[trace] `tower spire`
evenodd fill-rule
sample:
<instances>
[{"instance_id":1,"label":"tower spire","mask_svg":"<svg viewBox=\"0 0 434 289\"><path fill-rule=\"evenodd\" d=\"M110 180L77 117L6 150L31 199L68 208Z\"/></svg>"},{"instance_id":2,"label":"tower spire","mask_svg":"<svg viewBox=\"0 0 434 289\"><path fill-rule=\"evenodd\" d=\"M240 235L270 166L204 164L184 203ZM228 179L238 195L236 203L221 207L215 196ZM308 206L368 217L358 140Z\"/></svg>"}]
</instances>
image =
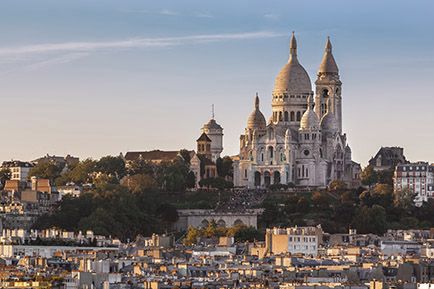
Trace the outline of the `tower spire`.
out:
<instances>
[{"instance_id":1,"label":"tower spire","mask_svg":"<svg viewBox=\"0 0 434 289\"><path fill-rule=\"evenodd\" d=\"M259 99L258 92L256 92L255 101L254 106L255 104L255 109L258 110L259 110Z\"/></svg>"},{"instance_id":2,"label":"tower spire","mask_svg":"<svg viewBox=\"0 0 434 289\"><path fill-rule=\"evenodd\" d=\"M332 45L330 39L328 35L326 43L323 57L319 68L318 73L338 74L338 68L336 62L332 53Z\"/></svg>"},{"instance_id":3,"label":"tower spire","mask_svg":"<svg viewBox=\"0 0 434 289\"><path fill-rule=\"evenodd\" d=\"M214 119L215 118L214 105L213 103L212 105L212 119Z\"/></svg>"},{"instance_id":4,"label":"tower spire","mask_svg":"<svg viewBox=\"0 0 434 289\"><path fill-rule=\"evenodd\" d=\"M332 53L332 45L330 40L330 36L327 36L327 40L325 48L325 52L328 53Z\"/></svg>"},{"instance_id":5,"label":"tower spire","mask_svg":"<svg viewBox=\"0 0 434 289\"><path fill-rule=\"evenodd\" d=\"M298 59L297 58L297 42L295 37L295 33L293 30L292 33L290 41L290 54L289 61Z\"/></svg>"}]
</instances>

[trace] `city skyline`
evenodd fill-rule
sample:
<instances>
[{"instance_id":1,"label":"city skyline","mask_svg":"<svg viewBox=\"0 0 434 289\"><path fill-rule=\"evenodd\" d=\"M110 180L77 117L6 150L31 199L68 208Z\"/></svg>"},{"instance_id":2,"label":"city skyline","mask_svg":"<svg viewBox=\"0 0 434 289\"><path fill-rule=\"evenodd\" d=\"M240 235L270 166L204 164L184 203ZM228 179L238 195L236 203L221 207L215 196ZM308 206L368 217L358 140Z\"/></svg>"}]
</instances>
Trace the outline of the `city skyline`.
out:
<instances>
[{"instance_id":1,"label":"city skyline","mask_svg":"<svg viewBox=\"0 0 434 289\"><path fill-rule=\"evenodd\" d=\"M158 3L130 1L125 4L79 1L74 4L61 5L46 0L47 10L29 2L24 8L14 1L4 1L1 8L0 33L4 38L0 45L0 85L3 91L3 132L8 141L0 150L2 160L15 159L30 160L46 154L68 154L97 158L109 154L138 150L195 148L195 140L200 134L200 128L211 116L211 104L215 105L216 120L224 127L224 155L238 154L238 142L252 108L255 92L259 93L262 110L268 120L271 113L271 92L278 70L287 61L290 32L296 30L300 61L314 80L323 53L326 37L330 35L343 83L343 102L344 128L353 151L354 159L364 166L381 146L403 146L408 160L434 160L434 153L430 148L434 142L434 135L429 132L434 119L430 109L434 102L428 84L433 72L434 40L426 35L432 35L434 24L427 11L434 6L428 1L421 1L419 7L403 1L367 2L360 4L332 1L338 9L322 6L320 1L311 1L309 5L277 1L268 6L255 2L240 1L226 9L220 5L202 5L196 0L183 5L163 1ZM299 12L289 20L284 16L294 10ZM46 12L54 16L44 20ZM66 8L68 16L62 12Z\"/></svg>"}]
</instances>

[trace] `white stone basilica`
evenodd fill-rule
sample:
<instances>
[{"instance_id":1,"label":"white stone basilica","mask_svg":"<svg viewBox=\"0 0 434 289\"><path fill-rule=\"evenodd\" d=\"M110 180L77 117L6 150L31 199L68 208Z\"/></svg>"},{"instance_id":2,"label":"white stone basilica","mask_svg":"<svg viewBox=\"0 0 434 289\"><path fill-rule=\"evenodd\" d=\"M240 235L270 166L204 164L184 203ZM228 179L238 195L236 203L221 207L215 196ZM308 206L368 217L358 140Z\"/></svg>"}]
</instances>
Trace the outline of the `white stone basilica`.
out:
<instances>
[{"instance_id":1,"label":"white stone basilica","mask_svg":"<svg viewBox=\"0 0 434 289\"><path fill-rule=\"evenodd\" d=\"M338 68L332 53L332 47L329 39L327 39L324 55L317 74L316 90L314 95L309 76L297 58L297 43L293 32L290 42L289 60L283 67L277 76L272 94L272 115L268 123L260 110L258 94L255 98L253 111L249 116L244 134L240 136L240 151L239 158L234 163L234 185L252 188L259 187L267 187L272 184L293 184L299 187L326 187L332 180L342 180L350 186L357 185L359 179L360 165L352 161L351 150L347 143L346 134L342 133L342 109L341 82L339 76Z\"/></svg>"}]
</instances>

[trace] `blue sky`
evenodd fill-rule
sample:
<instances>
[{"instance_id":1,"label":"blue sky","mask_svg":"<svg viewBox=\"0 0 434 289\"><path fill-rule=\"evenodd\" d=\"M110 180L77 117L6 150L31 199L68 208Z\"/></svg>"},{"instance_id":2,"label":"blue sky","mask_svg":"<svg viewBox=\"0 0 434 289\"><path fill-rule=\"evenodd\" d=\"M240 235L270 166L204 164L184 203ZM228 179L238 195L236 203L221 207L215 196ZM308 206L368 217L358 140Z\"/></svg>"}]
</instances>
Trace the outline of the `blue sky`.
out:
<instances>
[{"instance_id":1,"label":"blue sky","mask_svg":"<svg viewBox=\"0 0 434 289\"><path fill-rule=\"evenodd\" d=\"M408 159L434 161L434 142L433 123L434 93L430 85L434 75L434 1L327 1L319 0L297 1L83 1L37 1L3 0L0 5L0 88L3 144L0 148L0 160L17 159L30 160L45 154L69 154L92 158L134 150L194 148L201 127L210 117L211 105L215 103L216 119L225 129L224 154L235 155L239 146L239 134L243 132L247 118L253 107L253 96L259 91L262 110L268 119L271 108L271 92L275 77L288 58L288 44L290 32L295 29L299 46L299 58L314 82L327 35L331 37L343 84L343 126L353 150L353 157L364 165L380 146L403 145Z\"/></svg>"}]
</instances>

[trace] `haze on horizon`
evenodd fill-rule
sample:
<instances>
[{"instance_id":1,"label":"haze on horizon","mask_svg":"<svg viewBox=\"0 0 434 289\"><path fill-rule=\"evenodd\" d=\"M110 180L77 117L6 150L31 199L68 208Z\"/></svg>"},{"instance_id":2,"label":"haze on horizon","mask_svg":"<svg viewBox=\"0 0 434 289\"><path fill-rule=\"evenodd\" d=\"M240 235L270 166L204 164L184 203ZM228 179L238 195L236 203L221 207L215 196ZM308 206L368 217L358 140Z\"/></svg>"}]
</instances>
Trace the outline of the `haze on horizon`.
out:
<instances>
[{"instance_id":1,"label":"haze on horizon","mask_svg":"<svg viewBox=\"0 0 434 289\"><path fill-rule=\"evenodd\" d=\"M0 160L31 160L46 154L67 155L97 158L109 154L116 155L120 152L157 149L193 149L201 127L211 116L211 104L215 105L216 121L224 127L224 155L238 154L239 136L244 130L248 116L253 108L253 97L258 91L261 101L261 109L268 120L271 110L271 93L275 77L288 58L288 44L291 31L296 30L299 60L308 72L313 84L323 52L326 38L329 34L343 84L343 131L347 133L354 159L364 166L381 146L401 146L410 161L426 160L434 163L434 112L434 93L430 85L434 75L434 2L429 0L413 1L348 1L342 0L320 1L202 1L78 1L64 2L44 0L39 1L5 0L0 3L0 86L2 105L2 128L3 143L0 149Z\"/></svg>"}]
</instances>

